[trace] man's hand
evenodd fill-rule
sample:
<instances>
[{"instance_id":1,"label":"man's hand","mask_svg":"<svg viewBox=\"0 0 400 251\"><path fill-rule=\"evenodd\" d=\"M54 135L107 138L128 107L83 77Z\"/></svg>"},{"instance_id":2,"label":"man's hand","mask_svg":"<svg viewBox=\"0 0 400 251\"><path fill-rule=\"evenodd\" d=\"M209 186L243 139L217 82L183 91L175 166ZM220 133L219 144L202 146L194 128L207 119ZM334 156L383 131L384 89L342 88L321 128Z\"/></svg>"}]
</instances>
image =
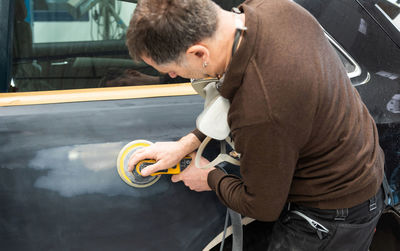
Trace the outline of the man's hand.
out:
<instances>
[{"instance_id":1,"label":"man's hand","mask_svg":"<svg viewBox=\"0 0 400 251\"><path fill-rule=\"evenodd\" d=\"M179 163L186 155L194 151L201 143L198 139L194 134L190 133L178 141L174 142L158 142L148 147L143 148L138 150L130 157L128 165L128 171L132 172L136 164L142 160L147 159L152 159L156 161L156 163L145 168L141 172L142 176L147 176L155 172L173 167Z\"/></svg>"},{"instance_id":2,"label":"man's hand","mask_svg":"<svg viewBox=\"0 0 400 251\"><path fill-rule=\"evenodd\" d=\"M141 172L142 176L147 176L157 171L167 169L172 167L178 164L181 159L185 156L185 152L183 152L182 146L177 142L158 142L148 147L145 147L136 151L129 159L128 167L128 171L131 172L136 164L142 160L147 159L151 159L156 160L156 163L145 168Z\"/></svg>"},{"instance_id":3,"label":"man's hand","mask_svg":"<svg viewBox=\"0 0 400 251\"><path fill-rule=\"evenodd\" d=\"M176 182L183 181L186 186L190 188L190 189L198 192L207 191L211 191L211 189L208 184L207 179L209 172L210 172L216 168L212 167L207 169L201 169L196 167L195 164L195 159L196 153L192 153L189 155L192 159L192 161L190 165L182 172L180 174L174 175L171 177L172 182ZM202 157L201 156L200 165L202 166L206 165L210 162L208 160Z\"/></svg>"}]
</instances>

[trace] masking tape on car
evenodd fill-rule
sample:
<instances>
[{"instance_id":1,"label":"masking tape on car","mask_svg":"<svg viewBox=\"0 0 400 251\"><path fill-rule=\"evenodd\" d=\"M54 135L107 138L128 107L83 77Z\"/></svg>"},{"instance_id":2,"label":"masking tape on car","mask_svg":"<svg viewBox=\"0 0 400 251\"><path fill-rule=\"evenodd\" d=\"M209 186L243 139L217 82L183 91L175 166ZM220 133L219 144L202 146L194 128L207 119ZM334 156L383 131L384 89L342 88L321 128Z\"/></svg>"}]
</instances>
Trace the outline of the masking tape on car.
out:
<instances>
[{"instance_id":1,"label":"masking tape on car","mask_svg":"<svg viewBox=\"0 0 400 251\"><path fill-rule=\"evenodd\" d=\"M82 89L66 90L46 91L11 93L0 93L0 106L7 106L30 105L42 104L63 103L73 102L96 101L109 100L132 99L140 98L163 97L175 96L194 95L198 94L193 89L190 83L183 83L179 84L150 85L142 86L116 87Z\"/></svg>"}]
</instances>

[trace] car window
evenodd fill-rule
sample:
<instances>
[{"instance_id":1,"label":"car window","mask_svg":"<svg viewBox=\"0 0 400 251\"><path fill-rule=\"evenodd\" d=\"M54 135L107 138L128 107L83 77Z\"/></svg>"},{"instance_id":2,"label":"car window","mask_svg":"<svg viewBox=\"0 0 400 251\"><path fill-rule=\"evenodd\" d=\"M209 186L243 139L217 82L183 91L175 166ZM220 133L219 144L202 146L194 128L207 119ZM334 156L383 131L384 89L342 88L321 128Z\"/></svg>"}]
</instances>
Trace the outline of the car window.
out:
<instances>
[{"instance_id":1,"label":"car window","mask_svg":"<svg viewBox=\"0 0 400 251\"><path fill-rule=\"evenodd\" d=\"M126 1L114 0L105 1L101 0L16 0L14 11L13 60L12 80L8 92L57 90L87 88L126 86L188 82L188 80L180 78L172 79L167 75L162 75L146 64L132 61L125 45L125 33L137 1L133 0Z\"/></svg>"},{"instance_id":2,"label":"car window","mask_svg":"<svg viewBox=\"0 0 400 251\"><path fill-rule=\"evenodd\" d=\"M376 4L375 3L376 8L381 11L386 18L400 31L400 1L398 0L383 0Z\"/></svg>"}]
</instances>

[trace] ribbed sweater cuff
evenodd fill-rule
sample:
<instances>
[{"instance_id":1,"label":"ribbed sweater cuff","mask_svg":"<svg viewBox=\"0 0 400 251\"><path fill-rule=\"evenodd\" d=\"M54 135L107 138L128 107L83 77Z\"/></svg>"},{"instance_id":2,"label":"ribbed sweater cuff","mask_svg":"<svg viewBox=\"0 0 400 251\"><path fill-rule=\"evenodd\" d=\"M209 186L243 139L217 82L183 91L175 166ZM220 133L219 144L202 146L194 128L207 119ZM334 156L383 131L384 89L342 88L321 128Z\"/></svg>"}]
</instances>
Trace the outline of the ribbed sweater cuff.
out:
<instances>
[{"instance_id":1,"label":"ribbed sweater cuff","mask_svg":"<svg viewBox=\"0 0 400 251\"><path fill-rule=\"evenodd\" d=\"M208 184L213 191L216 191L216 188L219 182L226 174L221 170L217 168L216 169L210 172L209 173L207 179Z\"/></svg>"},{"instance_id":2,"label":"ribbed sweater cuff","mask_svg":"<svg viewBox=\"0 0 400 251\"><path fill-rule=\"evenodd\" d=\"M206 135L205 135L196 128L197 129L195 129L190 133L192 133L202 142L206 137Z\"/></svg>"}]
</instances>

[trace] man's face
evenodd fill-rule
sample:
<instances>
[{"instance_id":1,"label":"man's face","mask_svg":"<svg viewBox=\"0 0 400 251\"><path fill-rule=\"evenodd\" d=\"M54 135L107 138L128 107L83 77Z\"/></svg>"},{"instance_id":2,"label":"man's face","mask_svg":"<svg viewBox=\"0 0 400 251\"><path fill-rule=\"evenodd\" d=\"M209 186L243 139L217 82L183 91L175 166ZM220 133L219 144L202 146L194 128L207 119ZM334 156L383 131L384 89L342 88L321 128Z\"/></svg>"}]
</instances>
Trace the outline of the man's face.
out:
<instances>
[{"instance_id":1,"label":"man's face","mask_svg":"<svg viewBox=\"0 0 400 251\"><path fill-rule=\"evenodd\" d=\"M151 58L144 56L142 58L145 63L151 66L161 73L168 74L171 78L175 78L178 76L185 78L192 78L197 79L209 77L202 66L202 62L200 60L196 60L196 58L188 58L185 56L181 63L172 62L165 64L159 65L154 62Z\"/></svg>"}]
</instances>

